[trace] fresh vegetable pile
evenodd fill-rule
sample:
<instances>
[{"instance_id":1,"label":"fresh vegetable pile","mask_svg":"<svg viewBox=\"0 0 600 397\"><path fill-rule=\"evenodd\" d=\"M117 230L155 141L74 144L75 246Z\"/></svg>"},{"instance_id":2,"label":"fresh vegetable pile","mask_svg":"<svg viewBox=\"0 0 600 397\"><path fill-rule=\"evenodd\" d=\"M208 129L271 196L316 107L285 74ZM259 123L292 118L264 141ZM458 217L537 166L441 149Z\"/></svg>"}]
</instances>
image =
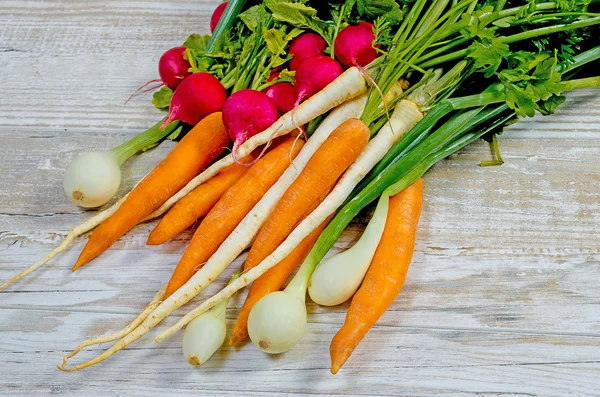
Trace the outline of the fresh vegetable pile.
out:
<instances>
[{"instance_id":1,"label":"fresh vegetable pile","mask_svg":"<svg viewBox=\"0 0 600 397\"><path fill-rule=\"evenodd\" d=\"M150 81L133 95L154 89L153 105L169 113L152 128L111 151L83 155L74 160L65 176L66 196L85 208L107 204L120 186L120 166L134 154L154 146L164 139L180 139L173 151L126 196L70 232L61 245L38 262L3 285L0 290L45 264L84 232L93 231L73 270L95 259L138 223L164 216L148 237L148 245L163 244L197 222L198 227L170 278L149 304L128 327L114 334L82 342L58 368L71 372L99 363L140 338L214 282L246 248L250 249L245 263L225 288L187 313L180 321L154 338L159 343L187 325L183 338L184 355L191 365L202 365L227 338L224 314L230 297L244 287L251 285L228 342L235 346L249 339L260 349L271 354L286 352L300 341L306 329L306 292L318 305L333 306L352 299L344 324L331 342L332 373L337 373L360 342L401 291L411 261L423 198L423 176L432 165L482 137L490 141L498 157L481 165L501 165L496 136L506 124L537 113L550 114L565 100L564 91L600 86L600 75L596 77L600 46L595 46L600 16L588 0L563 0L552 2L513 0L340 0L336 1L284 0L245 1L232 0L217 7L211 21L212 36L191 35L182 46L167 50L159 62L160 81ZM361 238L349 249L323 260L347 225L361 210L377 199L377 207ZM87 346L115 341L111 348L84 364L68 367L66 361ZM299 266L297 273L282 291L287 279Z\"/></svg>"}]
</instances>

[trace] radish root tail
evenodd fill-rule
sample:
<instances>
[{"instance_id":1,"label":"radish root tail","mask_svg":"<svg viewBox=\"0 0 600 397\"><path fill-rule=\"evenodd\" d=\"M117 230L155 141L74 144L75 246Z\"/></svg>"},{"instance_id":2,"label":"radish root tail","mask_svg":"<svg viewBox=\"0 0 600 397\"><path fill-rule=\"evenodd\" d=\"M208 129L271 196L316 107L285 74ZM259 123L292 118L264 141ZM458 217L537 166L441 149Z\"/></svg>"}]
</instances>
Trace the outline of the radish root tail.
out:
<instances>
[{"instance_id":1,"label":"radish root tail","mask_svg":"<svg viewBox=\"0 0 600 397\"><path fill-rule=\"evenodd\" d=\"M81 343L70 353L64 356L63 359L62 365L56 367L65 372L70 372L75 369L68 369L67 366L68 360L76 355L85 348L91 346L111 342L123 338L137 328L161 303L167 286L165 284L154 297L148 306L125 328L112 334L101 337L92 338Z\"/></svg>"},{"instance_id":2,"label":"radish root tail","mask_svg":"<svg viewBox=\"0 0 600 397\"><path fill-rule=\"evenodd\" d=\"M376 90L380 96L385 110L387 120L391 128L390 118L391 118L388 105L387 107L387 101L384 94L379 86L373 78L369 74L366 70L355 61L354 60L353 64L363 75L370 83Z\"/></svg>"},{"instance_id":3,"label":"radish root tail","mask_svg":"<svg viewBox=\"0 0 600 397\"><path fill-rule=\"evenodd\" d=\"M270 147L272 144L273 140L280 130L282 126L281 125L273 131L263 148L257 157L253 161L246 163L242 163L238 158L236 152L240 145L236 141L232 150L232 157L235 163L242 166L249 167L253 165L261 159Z\"/></svg>"},{"instance_id":4,"label":"radish root tail","mask_svg":"<svg viewBox=\"0 0 600 397\"><path fill-rule=\"evenodd\" d=\"M308 139L308 137L304 128L301 128L298 124L296 120L295 114L297 109L301 102L304 97L304 94L299 94L291 114L292 123L296 131L297 129L304 137L306 142Z\"/></svg>"},{"instance_id":5,"label":"radish root tail","mask_svg":"<svg viewBox=\"0 0 600 397\"><path fill-rule=\"evenodd\" d=\"M296 138L295 138L291 148L289 152L289 160L292 166L296 167L295 163L293 161L293 155L295 147L299 139L300 139L304 136L301 134L297 134ZM306 136L306 134L303 135Z\"/></svg>"},{"instance_id":6,"label":"radish root tail","mask_svg":"<svg viewBox=\"0 0 600 397\"><path fill-rule=\"evenodd\" d=\"M145 93L156 90L156 89L160 88L165 84L159 79L155 79L149 81L141 86L126 100L124 104L128 104L133 98ZM154 83L160 83L154 85L150 87L147 86Z\"/></svg>"}]
</instances>

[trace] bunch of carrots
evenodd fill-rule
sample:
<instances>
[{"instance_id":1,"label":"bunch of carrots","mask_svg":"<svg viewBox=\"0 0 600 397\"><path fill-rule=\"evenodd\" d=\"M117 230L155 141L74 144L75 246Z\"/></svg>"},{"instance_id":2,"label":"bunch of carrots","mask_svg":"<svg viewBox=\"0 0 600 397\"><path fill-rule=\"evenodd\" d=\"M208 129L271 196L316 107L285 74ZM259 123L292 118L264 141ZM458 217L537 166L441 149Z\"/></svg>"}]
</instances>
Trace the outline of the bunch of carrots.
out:
<instances>
[{"instance_id":1,"label":"bunch of carrots","mask_svg":"<svg viewBox=\"0 0 600 397\"><path fill-rule=\"evenodd\" d=\"M130 325L116 333L82 342L58 367L67 372L95 365L137 340L211 284L248 247L248 258L226 287L155 338L158 343L187 325L182 344L187 361L200 366L220 347L226 337L224 313L231 295L251 284L230 337L231 346L250 340L266 353L284 353L299 342L306 329L306 292L319 305L332 306L351 300L345 322L331 342L331 373L337 373L364 337L401 292L413 254L423 199L423 175L432 165L481 137L490 137L518 115L551 114L563 100L562 92L600 85L598 76L577 75L600 56L600 48L586 46L600 20L584 1L565 4L516 1L364 1L372 6L363 8L354 1L321 2L267 0L248 8L243 0L232 0L218 7L211 21L212 37L192 35L183 46L166 51L159 64L160 77L153 101L158 108L169 108L169 114L153 128L116 150L123 157L168 137L174 138L192 126L171 152L124 197L72 231L58 248L1 286L0 290L48 262L82 234L93 231L73 268L74 272L99 256L138 223L163 216L149 236L147 245L161 245L195 224L199 225L169 280ZM358 212L377 199L377 207L362 237L352 248L323 260L337 238ZM115 341L111 348L84 364L67 368L67 361L87 346ZM65 185L69 197L98 204L106 198L94 196L97 186L85 192L74 178ZM282 291L295 269L296 274ZM72 171L71 177L86 173Z\"/></svg>"}]
</instances>

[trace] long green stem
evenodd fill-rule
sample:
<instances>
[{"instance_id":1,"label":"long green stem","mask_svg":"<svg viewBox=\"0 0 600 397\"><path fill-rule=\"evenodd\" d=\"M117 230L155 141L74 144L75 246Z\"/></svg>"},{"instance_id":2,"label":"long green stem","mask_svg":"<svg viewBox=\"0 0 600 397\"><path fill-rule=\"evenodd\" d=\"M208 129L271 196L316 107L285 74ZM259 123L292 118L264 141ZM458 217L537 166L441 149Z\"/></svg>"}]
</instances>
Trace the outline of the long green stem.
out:
<instances>
[{"instance_id":1,"label":"long green stem","mask_svg":"<svg viewBox=\"0 0 600 397\"><path fill-rule=\"evenodd\" d=\"M415 182L427 172L432 166L470 144L490 132L499 127L512 118L515 114L509 114L496 122L489 127L476 132L464 135L451 143L439 151L427 157L419 164L407 173L395 183L386 189L384 193L390 196L393 196L401 192Z\"/></svg>"},{"instance_id":2,"label":"long green stem","mask_svg":"<svg viewBox=\"0 0 600 397\"><path fill-rule=\"evenodd\" d=\"M436 118L432 118L430 124L433 124L428 128L423 130L423 132L415 139L412 142L408 140L402 141L390 150L371 172L364 182L363 188L379 174L391 164L400 160L416 146L420 144L429 134L434 129ZM477 113L475 117L469 123L471 128L476 128L488 120L493 119L509 108L506 104L502 106L487 108L482 111ZM457 122L461 120L454 118L450 120L452 124L449 124L449 128L459 130L459 126ZM438 120L446 115L439 112L437 120Z\"/></svg>"},{"instance_id":3,"label":"long green stem","mask_svg":"<svg viewBox=\"0 0 600 397\"><path fill-rule=\"evenodd\" d=\"M569 91L588 88L595 88L600 87L600 76L593 77L579 79L566 81L564 82L565 86L565 91Z\"/></svg>"},{"instance_id":4,"label":"long green stem","mask_svg":"<svg viewBox=\"0 0 600 397\"><path fill-rule=\"evenodd\" d=\"M211 309L211 313L212 312L219 317L224 318L225 316L227 307L231 297L225 299L216 305ZM243 263L238 270L231 277L227 285L231 284L240 277L244 269Z\"/></svg>"},{"instance_id":5,"label":"long green stem","mask_svg":"<svg viewBox=\"0 0 600 397\"><path fill-rule=\"evenodd\" d=\"M221 37L226 31L232 27L237 17L242 10L247 0L229 0L228 4L223 13L220 20L211 37L206 47L205 51L211 53L215 50L216 45Z\"/></svg>"},{"instance_id":6,"label":"long green stem","mask_svg":"<svg viewBox=\"0 0 600 397\"><path fill-rule=\"evenodd\" d=\"M516 42L530 39L555 33L573 30L595 25L600 23L600 16L597 17L589 18L567 24L561 24L535 29L508 36L502 39L503 42L508 44Z\"/></svg>"},{"instance_id":7,"label":"long green stem","mask_svg":"<svg viewBox=\"0 0 600 397\"><path fill-rule=\"evenodd\" d=\"M450 0L441 0L435 2L433 6L428 9L421 21L417 26L414 33L411 38L414 37L419 37L437 21L447 6Z\"/></svg>"},{"instance_id":8,"label":"long green stem","mask_svg":"<svg viewBox=\"0 0 600 397\"><path fill-rule=\"evenodd\" d=\"M446 53L448 50L452 49L472 40L472 38L462 38L456 39L451 41L443 46L435 50L429 52L417 60L417 64L421 64L429 59L434 58L440 54Z\"/></svg>"},{"instance_id":9,"label":"long green stem","mask_svg":"<svg viewBox=\"0 0 600 397\"><path fill-rule=\"evenodd\" d=\"M530 3L524 4L526 5L501 10L498 14L498 19L504 18L508 16L512 16L517 14L521 11L529 7ZM557 4L554 2L548 2L535 5L535 11L545 11L552 10L557 8Z\"/></svg>"},{"instance_id":10,"label":"long green stem","mask_svg":"<svg viewBox=\"0 0 600 397\"><path fill-rule=\"evenodd\" d=\"M534 38L559 32L568 31L595 25L600 24L600 17L593 17L567 24L562 24L535 29L500 38L502 42L509 44L525 40L529 40ZM421 64L418 65L422 68L430 68L444 63L450 61L466 57L469 53L469 49L467 48L462 50L456 51Z\"/></svg>"},{"instance_id":11,"label":"long green stem","mask_svg":"<svg viewBox=\"0 0 600 397\"><path fill-rule=\"evenodd\" d=\"M135 154L143 150L153 147L176 130L180 123L178 120L171 123L165 128L161 130L161 126L164 120L163 119L152 127L128 141L113 149L112 152L116 155L120 166L131 157Z\"/></svg>"},{"instance_id":12,"label":"long green stem","mask_svg":"<svg viewBox=\"0 0 600 397\"><path fill-rule=\"evenodd\" d=\"M491 160L485 160L481 161L480 165L481 167L498 166L504 164L504 160L502 158L498 143L497 134L493 134L491 139L490 146L496 158L497 159Z\"/></svg>"},{"instance_id":13,"label":"long green stem","mask_svg":"<svg viewBox=\"0 0 600 397\"><path fill-rule=\"evenodd\" d=\"M498 12L502 10L505 7L506 3L507 0L498 0L495 6L494 11Z\"/></svg>"},{"instance_id":14,"label":"long green stem","mask_svg":"<svg viewBox=\"0 0 600 397\"><path fill-rule=\"evenodd\" d=\"M600 45L593 48L575 56L573 59L568 62L564 62L559 65L557 70L561 73L564 73L569 71L574 70L587 64L591 62L596 61L600 58Z\"/></svg>"},{"instance_id":15,"label":"long green stem","mask_svg":"<svg viewBox=\"0 0 600 397\"><path fill-rule=\"evenodd\" d=\"M345 8L346 4L343 4L340 9L339 16L336 22L334 32L332 38L331 50L331 54L330 55L332 59L335 59L335 42L340 30L342 19L343 16L345 12Z\"/></svg>"},{"instance_id":16,"label":"long green stem","mask_svg":"<svg viewBox=\"0 0 600 397\"><path fill-rule=\"evenodd\" d=\"M467 6L471 4L472 0L463 0L435 21L431 23L428 27L420 36L405 43L402 41L396 41L395 47L390 51L386 57L388 62L378 77L378 82L384 95L386 95L394 84L410 69L410 65L414 63L437 39L436 35L432 32L441 27L446 27L452 24L451 20L453 15L461 12ZM369 98L361 119L368 125L374 124L377 120L376 115L381 102L380 96L378 92L372 88L369 94ZM411 30L414 26L414 21L405 28ZM411 14L415 8L422 3L418 2L411 9ZM414 14L419 16L420 11Z\"/></svg>"},{"instance_id":17,"label":"long green stem","mask_svg":"<svg viewBox=\"0 0 600 397\"><path fill-rule=\"evenodd\" d=\"M314 271L320 260L316 261L310 259L310 254L304 261L296 274L285 289L285 292L290 294L304 301L310 278Z\"/></svg>"}]
</instances>

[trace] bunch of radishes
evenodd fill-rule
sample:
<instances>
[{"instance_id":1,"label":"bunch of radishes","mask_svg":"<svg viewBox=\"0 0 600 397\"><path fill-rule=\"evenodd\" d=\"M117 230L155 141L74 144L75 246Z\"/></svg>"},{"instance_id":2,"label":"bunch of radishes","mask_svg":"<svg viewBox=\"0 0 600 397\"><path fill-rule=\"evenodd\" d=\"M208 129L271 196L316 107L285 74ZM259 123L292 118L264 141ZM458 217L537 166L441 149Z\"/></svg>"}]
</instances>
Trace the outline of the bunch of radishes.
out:
<instances>
[{"instance_id":1,"label":"bunch of radishes","mask_svg":"<svg viewBox=\"0 0 600 397\"><path fill-rule=\"evenodd\" d=\"M339 76L345 68L356 66L362 69L379 55L373 43L375 38L372 23L362 22L355 25L348 25L335 37L333 49L329 49L326 40L317 33L305 32L291 41L287 52L290 59L286 69L294 76L293 83L279 79L281 67L272 70L265 88L260 91L252 89L242 89L228 96L226 89L217 77L207 72L192 73L193 68L187 57L191 54L186 47L180 46L169 49L160 58L158 68L161 84L173 91L168 114L161 126L162 130L173 121L180 121L193 126L212 112L223 111L223 120L233 144L233 155L237 160L237 148L249 138L271 126L281 115L294 110L299 104L321 90ZM99 152L104 161L101 165L94 156L81 155L70 166L65 178L65 191L68 197L77 204L86 207L95 207L107 203L115 194L120 184L120 166L135 150L127 150L127 156L115 157L113 151ZM214 31L228 3L224 2L215 9L210 22L210 29ZM91 179L89 169L96 169L100 174ZM155 132L153 140L159 140L165 137ZM76 197L73 191L82 193Z\"/></svg>"},{"instance_id":2,"label":"bunch of radishes","mask_svg":"<svg viewBox=\"0 0 600 397\"><path fill-rule=\"evenodd\" d=\"M334 49L335 58L326 55L328 43L318 34L311 32L301 34L292 41L288 51L291 56L288 69L295 73L294 84L286 82L278 82L261 91L247 89L238 91L226 98L226 90L217 78L206 72L190 73L190 62L185 59L186 47L175 47L165 52L159 62L159 73L164 85L175 91L171 100L168 116L163 125L175 120L194 125L207 115L217 111L223 111L223 121L234 144L233 152L235 157L237 147L255 134L264 130L273 124L279 116L293 110L301 101L307 99L336 79L343 71L342 65L347 68L354 66L364 67L376 58L378 54L373 44L375 37L372 23L361 22L355 25L349 25L340 31L335 40ZM215 9L210 22L211 32L215 29L228 3L224 2ZM280 72L273 70L269 79L271 81L278 78Z\"/></svg>"}]
</instances>

